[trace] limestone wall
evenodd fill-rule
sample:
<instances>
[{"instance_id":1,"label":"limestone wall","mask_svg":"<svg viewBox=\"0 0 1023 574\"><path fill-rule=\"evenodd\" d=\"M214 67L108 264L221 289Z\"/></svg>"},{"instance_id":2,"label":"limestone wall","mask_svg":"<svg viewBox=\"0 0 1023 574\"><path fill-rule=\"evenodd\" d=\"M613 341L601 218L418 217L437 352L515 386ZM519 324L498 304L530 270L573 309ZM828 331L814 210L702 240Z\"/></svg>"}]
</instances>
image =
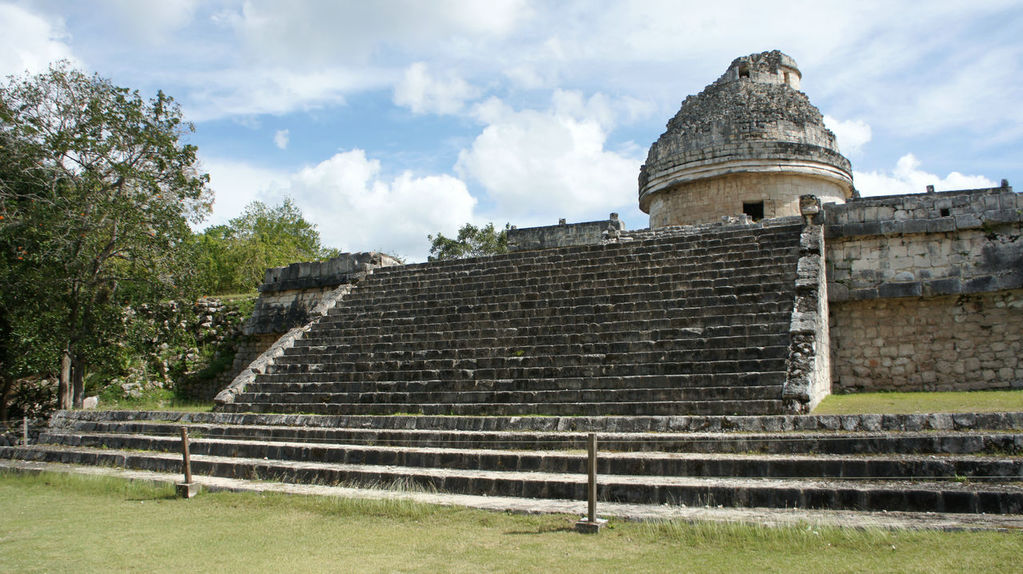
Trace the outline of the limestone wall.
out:
<instances>
[{"instance_id":1,"label":"limestone wall","mask_svg":"<svg viewBox=\"0 0 1023 574\"><path fill-rule=\"evenodd\" d=\"M1023 290L1006 291L918 298L882 298L831 304L833 347L833 378L835 390L844 392L877 390L936 391L1023 388Z\"/></svg>"},{"instance_id":2,"label":"limestone wall","mask_svg":"<svg viewBox=\"0 0 1023 574\"><path fill-rule=\"evenodd\" d=\"M992 189L858 199L844 205L825 205L826 237L829 245L827 263L829 298L832 302L890 297L947 295L1023 288L1023 242L1020 238L1023 227L1023 197L1007 187Z\"/></svg>"},{"instance_id":3,"label":"limestone wall","mask_svg":"<svg viewBox=\"0 0 1023 574\"><path fill-rule=\"evenodd\" d=\"M253 314L243 330L246 335L269 334L281 335L291 329L308 321L312 310L318 306L328 294L341 285L355 282L374 268L400 264L389 255L373 252L346 253L327 261L295 263L284 267L271 268L267 270Z\"/></svg>"},{"instance_id":4,"label":"limestone wall","mask_svg":"<svg viewBox=\"0 0 1023 574\"><path fill-rule=\"evenodd\" d=\"M964 390L1010 388L1022 385L1023 371L1017 366L1023 317L1023 198L1006 185L1000 188L863 199L825 207L828 288L834 389L840 391L905 390Z\"/></svg>"},{"instance_id":5,"label":"limestone wall","mask_svg":"<svg viewBox=\"0 0 1023 574\"><path fill-rule=\"evenodd\" d=\"M617 213L611 213L608 220L569 224L562 222L557 225L518 229L514 227L508 230L508 249L514 251L544 249L582 245L595 245L604 240L609 230L621 232L625 227L619 219Z\"/></svg>"},{"instance_id":6,"label":"limestone wall","mask_svg":"<svg viewBox=\"0 0 1023 574\"><path fill-rule=\"evenodd\" d=\"M656 228L674 225L689 225L712 222L723 216L737 216L743 214L743 203L763 202L765 219L800 215L799 201L800 195L816 195L823 202L845 202L845 189L833 181L803 175L766 172L762 173L742 173L694 181L651 195L649 200L650 228Z\"/></svg>"},{"instance_id":7,"label":"limestone wall","mask_svg":"<svg viewBox=\"0 0 1023 574\"><path fill-rule=\"evenodd\" d=\"M375 268L401 264L396 259L384 254L374 252L346 253L324 262L303 262L267 270L253 313L243 328L244 337L236 353L231 372L233 378L218 382L220 391L216 396L217 403L230 402L258 372L298 339L310 323L321 317L345 295L353 285Z\"/></svg>"},{"instance_id":8,"label":"limestone wall","mask_svg":"<svg viewBox=\"0 0 1023 574\"><path fill-rule=\"evenodd\" d=\"M800 236L800 257L798 262L794 306L789 329L790 344L787 379L783 392L783 398L791 405L794 412L809 412L825 397L831 393L829 314L824 277L825 244L823 238L823 228L819 225L807 225Z\"/></svg>"}]
</instances>

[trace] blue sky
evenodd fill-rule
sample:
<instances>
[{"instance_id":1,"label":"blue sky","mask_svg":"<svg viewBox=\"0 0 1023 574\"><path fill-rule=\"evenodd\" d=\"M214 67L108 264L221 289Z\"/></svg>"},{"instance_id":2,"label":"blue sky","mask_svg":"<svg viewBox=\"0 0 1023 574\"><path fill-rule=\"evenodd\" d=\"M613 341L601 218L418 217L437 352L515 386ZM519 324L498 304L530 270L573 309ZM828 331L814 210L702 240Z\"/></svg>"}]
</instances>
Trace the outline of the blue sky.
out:
<instances>
[{"instance_id":1,"label":"blue sky","mask_svg":"<svg viewBox=\"0 0 1023 574\"><path fill-rule=\"evenodd\" d=\"M526 226L599 219L618 211L629 229L645 227L648 219L637 208L637 175L648 149L685 98L715 80L735 57L777 48L794 57L803 73L802 89L822 112L854 168L855 185L864 195L921 192L928 183L946 190L995 185L1003 178L1023 187L1023 8L1019 1L758 2L455 0L434 1L176 0L0 1L0 75L40 71L60 57L148 95L160 88L177 100L197 129L190 141L198 146L218 200L206 225L228 221L253 200L274 203L291 196L318 227L326 244L348 251L381 250L419 261L426 257L428 233L454 234L465 221Z\"/></svg>"}]
</instances>

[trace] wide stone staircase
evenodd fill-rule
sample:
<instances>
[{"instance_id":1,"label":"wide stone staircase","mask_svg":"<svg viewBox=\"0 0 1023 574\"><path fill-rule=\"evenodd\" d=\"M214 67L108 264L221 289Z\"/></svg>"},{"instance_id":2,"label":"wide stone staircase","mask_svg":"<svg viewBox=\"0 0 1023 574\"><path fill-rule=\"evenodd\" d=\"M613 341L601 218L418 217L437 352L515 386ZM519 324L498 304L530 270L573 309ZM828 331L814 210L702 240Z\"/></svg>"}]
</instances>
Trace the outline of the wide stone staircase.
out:
<instances>
[{"instance_id":1,"label":"wide stone staircase","mask_svg":"<svg viewBox=\"0 0 1023 574\"><path fill-rule=\"evenodd\" d=\"M515 253L490 258L377 269L218 412L60 411L33 444L0 447L0 465L92 465L162 473L180 473L183 426L189 431L193 473L199 482L223 479L398 489L478 497L511 497L543 510L542 502L586 499L586 437L596 432L598 446L598 498L605 502L661 507L815 509L1008 516L1023 513L1023 413L828 416L787 413L782 394L786 381L801 226L785 224L671 233L612 244Z\"/></svg>"},{"instance_id":2,"label":"wide stone staircase","mask_svg":"<svg viewBox=\"0 0 1023 574\"><path fill-rule=\"evenodd\" d=\"M378 269L360 283L337 306L221 410L230 412L349 414L514 415L615 415L762 414L782 412L801 224L766 227L731 227L621 243L513 253L499 256Z\"/></svg>"},{"instance_id":3,"label":"wide stone staircase","mask_svg":"<svg viewBox=\"0 0 1023 574\"><path fill-rule=\"evenodd\" d=\"M598 433L598 496L601 501L653 505L842 509L931 513L1016 514L1023 512L1023 413L816 416L812 415L632 417L498 417L406 415L297 415L104 411L59 412L35 445L0 448L0 459L104 466L172 473L181 472L181 426L189 429L192 470L200 482L207 476L346 486L396 488L469 495L586 500L586 454L583 450L587 433Z\"/></svg>"}]
</instances>

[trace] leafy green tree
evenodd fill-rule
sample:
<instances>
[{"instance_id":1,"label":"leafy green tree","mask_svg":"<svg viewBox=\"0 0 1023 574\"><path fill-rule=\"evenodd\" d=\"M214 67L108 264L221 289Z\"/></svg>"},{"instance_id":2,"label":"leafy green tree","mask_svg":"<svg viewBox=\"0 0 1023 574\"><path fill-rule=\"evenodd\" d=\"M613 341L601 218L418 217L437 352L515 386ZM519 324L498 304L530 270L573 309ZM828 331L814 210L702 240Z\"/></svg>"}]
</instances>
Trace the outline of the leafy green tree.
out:
<instances>
[{"instance_id":1,"label":"leafy green tree","mask_svg":"<svg viewBox=\"0 0 1023 574\"><path fill-rule=\"evenodd\" d=\"M251 202L240 216L232 220L226 225L212 227L197 236L190 248L195 250L201 273L205 278L202 287L205 294L222 294L248 292L257 288L264 278L266 269L296 262L326 259L338 255L338 250L322 246L316 226L305 219L300 210L289 197L278 205L270 206L258 201Z\"/></svg>"},{"instance_id":2,"label":"leafy green tree","mask_svg":"<svg viewBox=\"0 0 1023 574\"><path fill-rule=\"evenodd\" d=\"M31 323L48 340L41 346L59 349L60 407L80 406L84 394L83 377L90 362L109 360L113 342L124 330L121 309L132 301L153 300L181 293L175 270L183 268L175 250L192 235L188 223L200 221L209 210L212 195L207 186L209 177L198 170L196 148L180 141L193 127L182 119L180 108L162 91L149 101L96 75L88 76L64 63L55 64L46 72L35 76L11 77L0 88L0 153L7 164L0 172L0 247L9 266L4 281L11 281L0 305L10 326L8 342L17 342Z\"/></svg>"},{"instance_id":3,"label":"leafy green tree","mask_svg":"<svg viewBox=\"0 0 1023 574\"><path fill-rule=\"evenodd\" d=\"M505 228L498 232L492 222L480 228L468 223L460 229L456 238L449 238L440 233L436 235L427 235L431 243L429 261L435 261L492 255L507 252L507 232L511 224L506 224Z\"/></svg>"}]
</instances>

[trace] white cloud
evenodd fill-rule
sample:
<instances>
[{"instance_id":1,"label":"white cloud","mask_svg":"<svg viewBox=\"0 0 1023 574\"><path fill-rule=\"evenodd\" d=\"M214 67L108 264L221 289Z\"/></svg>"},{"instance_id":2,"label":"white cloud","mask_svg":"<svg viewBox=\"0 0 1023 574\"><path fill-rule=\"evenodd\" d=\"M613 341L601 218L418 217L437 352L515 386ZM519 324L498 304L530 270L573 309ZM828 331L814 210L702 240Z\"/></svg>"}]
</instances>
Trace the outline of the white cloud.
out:
<instances>
[{"instance_id":1,"label":"white cloud","mask_svg":"<svg viewBox=\"0 0 1023 574\"><path fill-rule=\"evenodd\" d=\"M62 22L48 20L17 5L9 4L0 4L0 77L26 73L38 73L44 71L50 63L62 59L75 60L71 50L66 42L67 38Z\"/></svg>"},{"instance_id":2,"label":"white cloud","mask_svg":"<svg viewBox=\"0 0 1023 574\"><path fill-rule=\"evenodd\" d=\"M293 175L285 192L294 197L309 219L318 225L325 243L349 251L380 250L416 260L424 260L429 248L427 235L440 231L453 235L461 225L472 220L476 201L469 193L463 182L448 175L417 177L407 171L391 179L382 176L379 161L368 159L361 149L336 154L318 165L304 169Z\"/></svg>"},{"instance_id":3,"label":"white cloud","mask_svg":"<svg viewBox=\"0 0 1023 574\"><path fill-rule=\"evenodd\" d=\"M441 232L452 237L464 223L473 221L475 201L462 181L449 175L417 176L407 171L392 178L383 176L380 161L368 158L363 150L357 149L339 153L320 163L294 172L264 169L237 162L206 159L204 165L211 175L211 183L217 195L215 213L209 224L223 223L241 213L245 205L254 200L275 204L290 196L301 209L306 219L318 226L324 244L346 251L362 251L377 250L409 258L414 261L425 260L429 247L427 235Z\"/></svg>"},{"instance_id":4,"label":"white cloud","mask_svg":"<svg viewBox=\"0 0 1023 574\"><path fill-rule=\"evenodd\" d=\"M407 107L417 114L431 113L442 114L453 114L459 112L467 101L478 97L480 92L450 69L440 75L432 74L425 63L417 62L407 68L402 79L395 87L393 100L396 105Z\"/></svg>"},{"instance_id":5,"label":"white cloud","mask_svg":"<svg viewBox=\"0 0 1023 574\"><path fill-rule=\"evenodd\" d=\"M275 144L279 149L283 150L287 149L290 139L290 135L289 130L285 129L276 131L273 139Z\"/></svg>"},{"instance_id":6,"label":"white cloud","mask_svg":"<svg viewBox=\"0 0 1023 574\"><path fill-rule=\"evenodd\" d=\"M585 100L575 94L562 92L554 98L552 108L546 111L526 110L515 112L493 97L476 108L476 116L488 123L469 149L461 151L455 170L463 178L479 182L495 205L495 210L519 225L548 224L561 217L576 221L607 216L608 211L635 205L636 181L641 160L606 149L607 124L613 123L613 114L609 113L604 96L595 96Z\"/></svg>"},{"instance_id":7,"label":"white cloud","mask_svg":"<svg viewBox=\"0 0 1023 574\"><path fill-rule=\"evenodd\" d=\"M844 155L854 157L860 155L863 146L872 139L872 131L870 125L861 120L840 120L825 114L824 119L825 126L835 134L839 149Z\"/></svg>"},{"instance_id":8,"label":"white cloud","mask_svg":"<svg viewBox=\"0 0 1023 574\"><path fill-rule=\"evenodd\" d=\"M894 195L926 192L926 185L934 185L936 191L995 187L996 183L982 175L966 175L956 172L952 172L943 177L920 170L921 162L912 154L906 154L899 159L894 169L890 172L854 172L854 185L862 196Z\"/></svg>"},{"instance_id":9,"label":"white cloud","mask_svg":"<svg viewBox=\"0 0 1023 574\"><path fill-rule=\"evenodd\" d=\"M235 68L192 75L188 80L193 84L186 112L189 119L196 122L224 117L266 114L280 115L297 110L306 110L345 103L345 93L384 87L392 83L392 76L378 70L352 70L328 68L305 72L289 69L264 68L257 70Z\"/></svg>"},{"instance_id":10,"label":"white cloud","mask_svg":"<svg viewBox=\"0 0 1023 574\"><path fill-rule=\"evenodd\" d=\"M423 2L416 0L375 0L371 2L320 2L308 0L294 0L284 3L274 0L250 0L234 15L220 15L220 20L231 23L245 41L247 56L266 62L290 62L298 65L312 67L328 64L364 62L376 54L392 50L405 50L421 54L430 51L462 51L470 43L499 39L513 30L532 13L525 0L445 0L437 2Z\"/></svg>"},{"instance_id":11,"label":"white cloud","mask_svg":"<svg viewBox=\"0 0 1023 574\"><path fill-rule=\"evenodd\" d=\"M195 15L198 0L104 0L110 7L109 13L119 22L118 32L130 35L137 39L155 44L167 41L174 32L190 23Z\"/></svg>"}]
</instances>

